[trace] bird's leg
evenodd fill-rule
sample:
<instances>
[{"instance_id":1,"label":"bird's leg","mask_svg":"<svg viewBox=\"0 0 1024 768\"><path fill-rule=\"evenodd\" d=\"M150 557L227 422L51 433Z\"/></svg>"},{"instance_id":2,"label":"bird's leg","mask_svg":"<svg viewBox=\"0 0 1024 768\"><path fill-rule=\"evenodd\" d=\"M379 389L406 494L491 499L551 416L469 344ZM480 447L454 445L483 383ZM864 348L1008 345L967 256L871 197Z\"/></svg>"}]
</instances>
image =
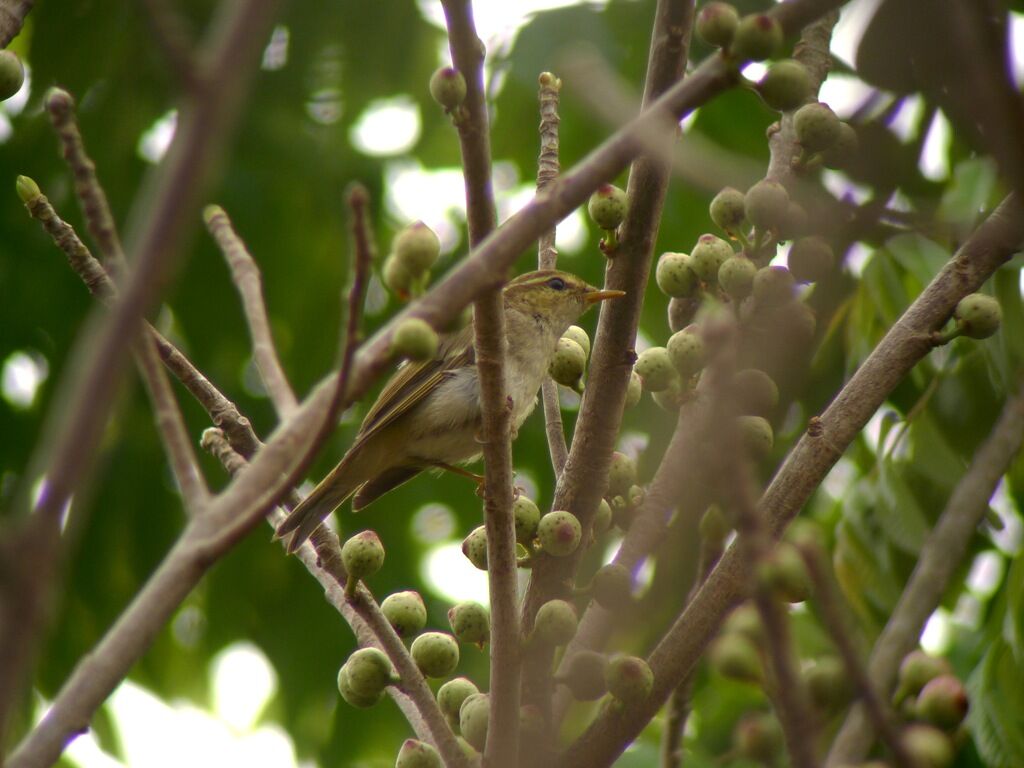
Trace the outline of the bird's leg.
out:
<instances>
[{"instance_id":1,"label":"bird's leg","mask_svg":"<svg viewBox=\"0 0 1024 768\"><path fill-rule=\"evenodd\" d=\"M485 482L485 476L473 473L465 469L439 461L433 461L429 464L434 467L469 479L475 482L477 486L477 494L482 496Z\"/></svg>"}]
</instances>

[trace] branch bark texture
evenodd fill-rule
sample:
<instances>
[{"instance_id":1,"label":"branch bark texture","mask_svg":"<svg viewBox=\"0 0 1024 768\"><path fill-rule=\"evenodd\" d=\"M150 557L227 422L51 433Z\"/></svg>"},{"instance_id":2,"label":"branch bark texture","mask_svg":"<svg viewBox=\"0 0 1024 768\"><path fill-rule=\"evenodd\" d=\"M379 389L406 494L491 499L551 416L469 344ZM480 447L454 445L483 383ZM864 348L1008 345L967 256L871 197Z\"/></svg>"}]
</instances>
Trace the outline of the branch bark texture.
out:
<instances>
[{"instance_id":1,"label":"branch bark texture","mask_svg":"<svg viewBox=\"0 0 1024 768\"><path fill-rule=\"evenodd\" d=\"M1019 248L1024 238L1024 216L1019 199L1011 195L989 216L896 323L808 432L797 443L759 501L759 513L766 517L774 535L779 536L890 392L931 348L930 334L947 321L959 299L976 289ZM655 678L653 693L644 704L624 714L603 713L565 753L563 765L592 768L611 764L657 711L675 686L687 678L727 612L744 597L748 570L735 545L728 550L697 594L648 659Z\"/></svg>"}]
</instances>

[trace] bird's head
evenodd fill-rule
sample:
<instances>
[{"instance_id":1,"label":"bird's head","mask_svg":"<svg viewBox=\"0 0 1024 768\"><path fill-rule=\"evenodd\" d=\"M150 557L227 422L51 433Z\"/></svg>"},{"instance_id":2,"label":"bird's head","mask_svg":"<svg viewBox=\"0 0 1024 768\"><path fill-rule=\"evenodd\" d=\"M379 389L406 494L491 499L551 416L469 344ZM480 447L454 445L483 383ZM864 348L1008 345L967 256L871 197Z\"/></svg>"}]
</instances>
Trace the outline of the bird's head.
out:
<instances>
[{"instance_id":1,"label":"bird's head","mask_svg":"<svg viewBox=\"0 0 1024 768\"><path fill-rule=\"evenodd\" d=\"M558 334L562 333L582 315L589 306L605 300L625 295L623 291L598 289L590 285L576 275L558 270L539 270L524 274L510 281L504 288L504 296L506 307L532 316L540 322L547 322Z\"/></svg>"}]
</instances>

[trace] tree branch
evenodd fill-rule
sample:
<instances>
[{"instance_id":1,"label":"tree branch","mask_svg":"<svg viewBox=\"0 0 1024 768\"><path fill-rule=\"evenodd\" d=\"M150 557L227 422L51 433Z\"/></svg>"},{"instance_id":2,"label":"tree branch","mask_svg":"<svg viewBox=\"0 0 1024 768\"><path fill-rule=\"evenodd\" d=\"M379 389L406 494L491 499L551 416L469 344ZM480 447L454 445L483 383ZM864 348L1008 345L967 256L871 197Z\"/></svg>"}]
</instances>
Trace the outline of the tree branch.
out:
<instances>
[{"instance_id":1,"label":"tree branch","mask_svg":"<svg viewBox=\"0 0 1024 768\"><path fill-rule=\"evenodd\" d=\"M561 80L548 71L539 76L539 100L541 120L539 129L541 146L538 160L537 193L541 193L557 179L560 170L559 155L559 120L558 109ZM544 413L548 446L556 480L562 474L568 453L561 413L557 383L549 377L545 377L542 384L541 396ZM553 226L538 239L538 269L555 269L557 262L557 250L555 246L556 230Z\"/></svg>"},{"instance_id":2,"label":"tree branch","mask_svg":"<svg viewBox=\"0 0 1024 768\"><path fill-rule=\"evenodd\" d=\"M348 579L341 558L340 539L329 527L321 525L295 553L308 571L324 587L325 597L351 627L361 647L377 647L386 653L401 678L401 688L389 686L387 690L419 737L436 745L448 766L469 766L468 762L438 706L431 691L405 646L383 614L370 590L360 581L352 599L346 598L344 591ZM229 473L235 475L247 466L245 459L232 449L220 430L212 428L203 433L203 447L219 459ZM287 516L280 508L274 508L266 519L273 529Z\"/></svg>"},{"instance_id":3,"label":"tree branch","mask_svg":"<svg viewBox=\"0 0 1024 768\"><path fill-rule=\"evenodd\" d=\"M629 375L635 355L632 351L670 172L668 160L662 155L640 156L631 168L627 191L629 198L628 214L621 227L620 244L607 265L605 287L625 291L627 295L601 310L587 382L570 452L556 487L553 508L572 512L587 531L606 486L614 443L619 431ZM643 105L649 107L679 79L685 69L694 0L659 0L653 27ZM559 558L539 554L535 561L523 607L523 625L531 626L538 607L552 598L564 595L582 553ZM537 652L530 657L525 672L525 694L529 702L550 714L552 687L552 652ZM643 129L656 131L667 149L675 136L675 120L654 108L647 113L658 115L658 122Z\"/></svg>"},{"instance_id":4,"label":"tree branch","mask_svg":"<svg viewBox=\"0 0 1024 768\"><path fill-rule=\"evenodd\" d=\"M502 287L498 285L482 293L475 302L473 315L475 360L478 375L482 416L481 439L485 463L485 517L491 621L490 682L490 708L485 760L493 767L518 765L519 729L520 632L517 614L517 574L514 520L512 512L511 404L507 400L506 336ZM494 229L497 217L492 188L489 125L483 78L484 47L476 32L471 0L443 0L453 64L465 77L468 91L457 120L465 184L470 247L477 247Z\"/></svg>"},{"instance_id":5,"label":"tree branch","mask_svg":"<svg viewBox=\"0 0 1024 768\"><path fill-rule=\"evenodd\" d=\"M875 689L886 696L894 687L900 662L917 644L926 621L939 604L952 576L966 553L971 537L989 509L989 502L1000 480L1019 453L1024 439L1024 385L1006 403L995 426L950 497L933 530L923 545L917 564L897 605L876 642L868 663L868 674ZM833 766L856 761L867 752L873 738L872 725L863 707L857 706L849 714L832 745L827 764Z\"/></svg>"},{"instance_id":6,"label":"tree branch","mask_svg":"<svg viewBox=\"0 0 1024 768\"><path fill-rule=\"evenodd\" d=\"M19 34L27 16L34 4L34 0L0 0L0 49L6 48L11 41Z\"/></svg>"},{"instance_id":7,"label":"tree branch","mask_svg":"<svg viewBox=\"0 0 1024 768\"><path fill-rule=\"evenodd\" d=\"M821 416L816 418L787 458L759 502L759 512L767 517L774 536L779 536L852 441L896 385L931 348L930 334L947 320L960 298L976 289L1018 249L1024 237L1024 215L1019 202L1012 194L989 216L897 322ZM603 713L567 751L563 766L595 768L609 764L641 730L675 687L687 677L727 612L743 598L747 569L736 547L732 546L648 659L655 677L654 690L646 702L621 716Z\"/></svg>"},{"instance_id":8,"label":"tree branch","mask_svg":"<svg viewBox=\"0 0 1024 768\"><path fill-rule=\"evenodd\" d=\"M259 270L244 243L235 231L225 211L218 206L210 205L204 211L204 220L210 233L227 261L231 271L233 280L240 295L253 346L253 356L262 379L279 418L285 418L292 413L297 406L297 400L279 361L273 339L262 293L262 282Z\"/></svg>"},{"instance_id":9,"label":"tree branch","mask_svg":"<svg viewBox=\"0 0 1024 768\"><path fill-rule=\"evenodd\" d=\"M897 765L901 768L913 768L913 762L900 739L894 713L872 683L853 638L853 633L844 610L844 602L831 571L827 555L816 543L802 544L800 549L813 585L822 622L832 638L849 675L857 689L863 706L870 720L889 748Z\"/></svg>"}]
</instances>

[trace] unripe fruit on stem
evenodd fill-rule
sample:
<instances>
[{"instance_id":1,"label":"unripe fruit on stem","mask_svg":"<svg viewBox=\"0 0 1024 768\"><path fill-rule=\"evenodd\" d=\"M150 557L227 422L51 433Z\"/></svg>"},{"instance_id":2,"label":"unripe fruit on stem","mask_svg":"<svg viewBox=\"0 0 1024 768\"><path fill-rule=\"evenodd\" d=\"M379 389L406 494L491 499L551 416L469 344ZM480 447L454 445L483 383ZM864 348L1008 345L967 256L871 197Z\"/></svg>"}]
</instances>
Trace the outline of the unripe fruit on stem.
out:
<instances>
[{"instance_id":1,"label":"unripe fruit on stem","mask_svg":"<svg viewBox=\"0 0 1024 768\"><path fill-rule=\"evenodd\" d=\"M482 763L482 758L479 752L462 736L457 736L456 741L463 754L467 759L471 767L478 768ZM458 721L453 726L458 727Z\"/></svg>"},{"instance_id":2,"label":"unripe fruit on stem","mask_svg":"<svg viewBox=\"0 0 1024 768\"><path fill-rule=\"evenodd\" d=\"M854 691L853 683L845 666L839 658L833 657L818 658L803 674L804 681L815 706L827 712L834 712L845 706L851 701Z\"/></svg>"},{"instance_id":3,"label":"unripe fruit on stem","mask_svg":"<svg viewBox=\"0 0 1024 768\"><path fill-rule=\"evenodd\" d=\"M762 417L757 416L743 415L738 418L741 442L753 458L764 458L771 450L774 443L773 431L768 421Z\"/></svg>"},{"instance_id":4,"label":"unripe fruit on stem","mask_svg":"<svg viewBox=\"0 0 1024 768\"><path fill-rule=\"evenodd\" d=\"M969 704L966 691L960 680L952 675L941 675L932 679L921 689L916 701L915 710L918 718L945 731L951 731L957 728L966 716Z\"/></svg>"},{"instance_id":5,"label":"unripe fruit on stem","mask_svg":"<svg viewBox=\"0 0 1024 768\"><path fill-rule=\"evenodd\" d=\"M640 485L632 485L629 489L626 498L627 504L631 510L636 510L643 506L646 496L645 490Z\"/></svg>"},{"instance_id":6,"label":"unripe fruit on stem","mask_svg":"<svg viewBox=\"0 0 1024 768\"><path fill-rule=\"evenodd\" d=\"M437 692L437 699L438 705L442 712L449 720L453 720L458 723L461 706L469 696L479 693L477 686L471 681L463 676L444 683Z\"/></svg>"},{"instance_id":7,"label":"unripe fruit on stem","mask_svg":"<svg viewBox=\"0 0 1024 768\"><path fill-rule=\"evenodd\" d=\"M652 392L657 392L667 389L671 386L677 375L666 347L651 347L640 353L634 366L635 372L639 375L646 390Z\"/></svg>"},{"instance_id":8,"label":"unripe fruit on stem","mask_svg":"<svg viewBox=\"0 0 1024 768\"><path fill-rule=\"evenodd\" d=\"M656 281L660 290L667 295L675 298L691 296L699 290L699 279L692 267L690 258L686 253L666 252L659 258L656 269Z\"/></svg>"},{"instance_id":9,"label":"unripe fruit on stem","mask_svg":"<svg viewBox=\"0 0 1024 768\"><path fill-rule=\"evenodd\" d=\"M570 555L578 548L582 534L580 522L575 516L566 511L553 511L542 516L539 522L537 535L542 549L545 553L557 557L562 557Z\"/></svg>"},{"instance_id":10,"label":"unripe fruit on stem","mask_svg":"<svg viewBox=\"0 0 1024 768\"><path fill-rule=\"evenodd\" d=\"M721 508L717 504L709 507L702 516L699 525L699 532L703 541L710 543L722 544L732 530L732 526L727 519Z\"/></svg>"},{"instance_id":11,"label":"unripe fruit on stem","mask_svg":"<svg viewBox=\"0 0 1024 768\"><path fill-rule=\"evenodd\" d=\"M630 487L636 482L636 467L634 461L626 455L620 452L613 452L608 477L608 495L627 497Z\"/></svg>"},{"instance_id":12,"label":"unripe fruit on stem","mask_svg":"<svg viewBox=\"0 0 1024 768\"><path fill-rule=\"evenodd\" d=\"M603 230L615 230L624 220L627 210L628 203L625 191L610 184L603 184L593 193L588 202L588 212L592 220Z\"/></svg>"},{"instance_id":13,"label":"unripe fruit on stem","mask_svg":"<svg viewBox=\"0 0 1024 768\"><path fill-rule=\"evenodd\" d=\"M538 507L532 500L524 495L520 495L513 501L513 511L516 541L524 546L528 546L536 536L538 526L541 515Z\"/></svg>"},{"instance_id":14,"label":"unripe fruit on stem","mask_svg":"<svg viewBox=\"0 0 1024 768\"><path fill-rule=\"evenodd\" d=\"M737 405L743 414L749 415L766 416L772 412L778 404L779 396L778 388L774 381L763 371L756 369L744 369L736 373L733 380L734 391Z\"/></svg>"},{"instance_id":15,"label":"unripe fruit on stem","mask_svg":"<svg viewBox=\"0 0 1024 768\"><path fill-rule=\"evenodd\" d=\"M791 543L804 553L811 552L822 552L825 547L825 536L822 526L814 520L802 517L797 517L787 530L785 536L785 540Z\"/></svg>"},{"instance_id":16,"label":"unripe fruit on stem","mask_svg":"<svg viewBox=\"0 0 1024 768\"><path fill-rule=\"evenodd\" d=\"M438 259L440 252L440 242L436 234L425 224L421 221L416 221L398 233L392 243L392 252L399 261L412 275L417 276L429 270Z\"/></svg>"},{"instance_id":17,"label":"unripe fruit on stem","mask_svg":"<svg viewBox=\"0 0 1024 768\"><path fill-rule=\"evenodd\" d=\"M379 538L374 531L364 531L347 540L342 547L341 554L342 562L349 579L349 587L346 592L351 596L356 581L363 580L377 572L383 564L385 557L385 551Z\"/></svg>"},{"instance_id":18,"label":"unripe fruit on stem","mask_svg":"<svg viewBox=\"0 0 1024 768\"><path fill-rule=\"evenodd\" d=\"M576 342L563 336L557 342L555 353L550 362L548 372L552 379L559 384L576 389L586 368L586 354L583 348Z\"/></svg>"},{"instance_id":19,"label":"unripe fruit on stem","mask_svg":"<svg viewBox=\"0 0 1024 768\"><path fill-rule=\"evenodd\" d=\"M631 408L636 406L640 401L642 394L642 381L638 374L633 370L631 370L625 397L625 408Z\"/></svg>"},{"instance_id":20,"label":"unripe fruit on stem","mask_svg":"<svg viewBox=\"0 0 1024 768\"><path fill-rule=\"evenodd\" d=\"M626 498L620 495L616 495L611 497L609 502L612 513L612 521L618 528L624 531L628 529L634 517L633 511L630 507Z\"/></svg>"},{"instance_id":21,"label":"unripe fruit on stem","mask_svg":"<svg viewBox=\"0 0 1024 768\"><path fill-rule=\"evenodd\" d=\"M856 131L847 123L841 122L838 136L835 142L823 152L822 157L823 162L826 167L837 169L843 169L850 165L851 160L856 156L859 145L859 141Z\"/></svg>"},{"instance_id":22,"label":"unripe fruit on stem","mask_svg":"<svg viewBox=\"0 0 1024 768\"><path fill-rule=\"evenodd\" d=\"M394 668L387 656L377 648L370 647L358 649L351 654L345 664L346 673L351 691L359 696L372 697L379 695L385 687L393 682L396 676Z\"/></svg>"},{"instance_id":23,"label":"unripe fruit on stem","mask_svg":"<svg viewBox=\"0 0 1024 768\"><path fill-rule=\"evenodd\" d=\"M828 105L821 102L816 102L805 105L795 112L793 119L793 126L798 141L807 152L821 152L830 148L838 141L841 130L841 122Z\"/></svg>"},{"instance_id":24,"label":"unripe fruit on stem","mask_svg":"<svg viewBox=\"0 0 1024 768\"><path fill-rule=\"evenodd\" d=\"M712 234L704 234L699 237L690 254L690 266L701 279L709 283L714 283L718 276L719 269L726 260L734 255L734 251L728 242Z\"/></svg>"},{"instance_id":25,"label":"unripe fruit on stem","mask_svg":"<svg viewBox=\"0 0 1024 768\"><path fill-rule=\"evenodd\" d=\"M712 46L729 48L739 21L738 11L728 3L715 1L707 3L698 14L695 24L696 31L700 38Z\"/></svg>"},{"instance_id":26,"label":"unripe fruit on stem","mask_svg":"<svg viewBox=\"0 0 1024 768\"><path fill-rule=\"evenodd\" d=\"M16 179L16 191L21 201L27 205L42 195L41 191L38 185L32 178L20 174Z\"/></svg>"},{"instance_id":27,"label":"unripe fruit on stem","mask_svg":"<svg viewBox=\"0 0 1024 768\"><path fill-rule=\"evenodd\" d=\"M753 14L742 17L739 21L734 34L730 53L740 61L760 61L774 56L781 47L783 40L783 32L780 24L774 17L764 14Z\"/></svg>"},{"instance_id":28,"label":"unripe fruit on stem","mask_svg":"<svg viewBox=\"0 0 1024 768\"><path fill-rule=\"evenodd\" d=\"M562 335L563 338L568 338L577 343L583 350L588 358L591 350L591 341L589 336L585 330L579 326L575 325L570 325L568 329Z\"/></svg>"},{"instance_id":29,"label":"unripe fruit on stem","mask_svg":"<svg viewBox=\"0 0 1024 768\"><path fill-rule=\"evenodd\" d=\"M744 203L747 217L755 227L765 230L777 230L784 222L790 200L785 187L778 182L768 179L763 179L749 188L744 198Z\"/></svg>"},{"instance_id":30,"label":"unripe fruit on stem","mask_svg":"<svg viewBox=\"0 0 1024 768\"><path fill-rule=\"evenodd\" d=\"M587 650L580 650L569 658L566 671L560 679L569 689L574 699L581 701L591 701L600 698L607 690L605 675L608 660L601 654L595 651Z\"/></svg>"},{"instance_id":31,"label":"unripe fruit on stem","mask_svg":"<svg viewBox=\"0 0 1024 768\"><path fill-rule=\"evenodd\" d=\"M598 536L609 530L612 524L612 509L608 502L602 498L600 502L592 524L592 529L594 536Z\"/></svg>"},{"instance_id":32,"label":"unripe fruit on stem","mask_svg":"<svg viewBox=\"0 0 1024 768\"><path fill-rule=\"evenodd\" d=\"M758 90L762 98L769 107L781 112L789 111L797 108L807 100L813 91L813 85L810 73L802 63L791 59L786 59L774 63L759 83Z\"/></svg>"},{"instance_id":33,"label":"unripe fruit on stem","mask_svg":"<svg viewBox=\"0 0 1024 768\"><path fill-rule=\"evenodd\" d=\"M487 555L486 531L485 526L479 526L470 533L464 540L462 544L462 552L477 569L486 571L488 566Z\"/></svg>"},{"instance_id":34,"label":"unripe fruit on stem","mask_svg":"<svg viewBox=\"0 0 1024 768\"><path fill-rule=\"evenodd\" d=\"M832 268L835 260L833 250L826 240L818 236L809 236L795 241L790 249L787 259L789 269L795 279L802 282L816 282L828 275Z\"/></svg>"},{"instance_id":35,"label":"unripe fruit on stem","mask_svg":"<svg viewBox=\"0 0 1024 768\"><path fill-rule=\"evenodd\" d=\"M718 283L727 294L735 300L740 301L752 293L754 277L758 269L753 261L744 255L738 254L726 260L719 269L718 278Z\"/></svg>"},{"instance_id":36,"label":"unripe fruit on stem","mask_svg":"<svg viewBox=\"0 0 1024 768\"><path fill-rule=\"evenodd\" d=\"M380 607L385 617L400 637L408 637L418 634L426 624L427 612L421 596L416 591L404 591L390 595L383 600Z\"/></svg>"},{"instance_id":37,"label":"unripe fruit on stem","mask_svg":"<svg viewBox=\"0 0 1024 768\"><path fill-rule=\"evenodd\" d=\"M374 694L368 695L358 693L352 689L348 674L349 670L347 664L341 667L337 679L337 684L339 692L342 697L349 705L360 708L367 708L373 706L383 698L384 694L383 688Z\"/></svg>"},{"instance_id":38,"label":"unripe fruit on stem","mask_svg":"<svg viewBox=\"0 0 1024 768\"><path fill-rule=\"evenodd\" d=\"M24 67L16 54L8 50L1 50L0 55L0 101L6 100L18 93L24 82Z\"/></svg>"},{"instance_id":39,"label":"unripe fruit on stem","mask_svg":"<svg viewBox=\"0 0 1024 768\"><path fill-rule=\"evenodd\" d=\"M578 625L578 618L575 608L568 602L556 599L547 602L540 606L535 617L532 638L544 646L561 646L567 644L576 633Z\"/></svg>"},{"instance_id":40,"label":"unripe fruit on stem","mask_svg":"<svg viewBox=\"0 0 1024 768\"><path fill-rule=\"evenodd\" d=\"M786 267L778 266L767 266L762 268L755 274L753 286L753 296L759 307L765 308L778 307L794 299L795 281L792 274Z\"/></svg>"},{"instance_id":41,"label":"unripe fruit on stem","mask_svg":"<svg viewBox=\"0 0 1024 768\"><path fill-rule=\"evenodd\" d=\"M489 694L478 693L469 696L463 703L460 709L460 729L463 736L470 745L482 752L485 748L487 737L489 713Z\"/></svg>"},{"instance_id":42,"label":"unripe fruit on stem","mask_svg":"<svg viewBox=\"0 0 1024 768\"><path fill-rule=\"evenodd\" d=\"M709 663L722 676L740 681L758 683L763 680L763 671L760 657L756 647L747 636L736 633L729 633L720 636L712 642L708 652Z\"/></svg>"},{"instance_id":43,"label":"unripe fruit on stem","mask_svg":"<svg viewBox=\"0 0 1024 768\"><path fill-rule=\"evenodd\" d=\"M429 90L434 100L448 111L455 109L466 99L467 85L463 74L453 67L442 67L434 72L429 83Z\"/></svg>"},{"instance_id":44,"label":"unripe fruit on stem","mask_svg":"<svg viewBox=\"0 0 1024 768\"><path fill-rule=\"evenodd\" d=\"M960 300L956 307L954 313L959 329L963 335L976 339L982 339L992 336L1000 327L1002 314L1000 305L996 299L985 294L973 293Z\"/></svg>"},{"instance_id":45,"label":"unripe fruit on stem","mask_svg":"<svg viewBox=\"0 0 1024 768\"><path fill-rule=\"evenodd\" d=\"M619 611L629 606L632 601L632 575L627 567L618 563L608 563L602 567L594 574L591 585L591 592L594 600L603 608L610 611Z\"/></svg>"},{"instance_id":46,"label":"unripe fruit on stem","mask_svg":"<svg viewBox=\"0 0 1024 768\"><path fill-rule=\"evenodd\" d=\"M669 338L666 348L672 363L676 370L684 379L688 379L701 370L706 362L706 352L704 343L699 334L699 328L692 326L674 334Z\"/></svg>"},{"instance_id":47,"label":"unripe fruit on stem","mask_svg":"<svg viewBox=\"0 0 1024 768\"><path fill-rule=\"evenodd\" d=\"M402 746L396 759L395 768L443 768L443 763L440 756L434 747L423 742L411 739L406 739Z\"/></svg>"},{"instance_id":48,"label":"unripe fruit on stem","mask_svg":"<svg viewBox=\"0 0 1024 768\"><path fill-rule=\"evenodd\" d=\"M478 603L471 601L466 601L453 606L448 612L448 619L454 635L461 642L475 644L481 647L488 641L490 636L489 613L485 607Z\"/></svg>"},{"instance_id":49,"label":"unripe fruit on stem","mask_svg":"<svg viewBox=\"0 0 1024 768\"><path fill-rule=\"evenodd\" d=\"M771 323L781 337L786 339L795 348L809 344L813 341L817 322L814 312L807 304L799 301L788 301L770 313Z\"/></svg>"},{"instance_id":50,"label":"unripe fruit on stem","mask_svg":"<svg viewBox=\"0 0 1024 768\"><path fill-rule=\"evenodd\" d=\"M649 696L653 685L653 673L645 660L634 656L618 656L608 663L605 676L608 689L612 696L627 706L641 703Z\"/></svg>"},{"instance_id":51,"label":"unripe fruit on stem","mask_svg":"<svg viewBox=\"0 0 1024 768\"><path fill-rule=\"evenodd\" d=\"M812 585L803 559L796 547L787 541L781 541L759 567L759 578L785 602L798 603L807 600L812 592Z\"/></svg>"},{"instance_id":52,"label":"unripe fruit on stem","mask_svg":"<svg viewBox=\"0 0 1024 768\"><path fill-rule=\"evenodd\" d=\"M382 270L382 281L387 288L401 298L407 297L416 283L416 278L394 254L389 254L384 263Z\"/></svg>"},{"instance_id":53,"label":"unripe fruit on stem","mask_svg":"<svg viewBox=\"0 0 1024 768\"><path fill-rule=\"evenodd\" d=\"M905 656L900 665L898 675L898 686L893 701L898 704L904 698L908 696L916 696L928 682L940 675L952 675L952 669L947 659L932 656L921 650L915 650Z\"/></svg>"},{"instance_id":54,"label":"unripe fruit on stem","mask_svg":"<svg viewBox=\"0 0 1024 768\"><path fill-rule=\"evenodd\" d=\"M911 724L905 728L900 735L900 739L905 750L916 768L946 768L952 764L955 754L953 744L948 736L932 726L921 724Z\"/></svg>"},{"instance_id":55,"label":"unripe fruit on stem","mask_svg":"<svg viewBox=\"0 0 1024 768\"><path fill-rule=\"evenodd\" d=\"M459 648L457 640L447 633L435 632L430 632L419 635L413 642L410 649L411 656L419 669L426 677L441 678L450 675L458 665L459 659Z\"/></svg>"},{"instance_id":56,"label":"unripe fruit on stem","mask_svg":"<svg viewBox=\"0 0 1024 768\"><path fill-rule=\"evenodd\" d=\"M776 765L784 747L784 740L781 728L775 717L766 713L758 713L743 717L738 723L734 732L734 747L739 756L768 765Z\"/></svg>"},{"instance_id":57,"label":"unripe fruit on stem","mask_svg":"<svg viewBox=\"0 0 1024 768\"><path fill-rule=\"evenodd\" d=\"M715 224L729 234L734 234L741 226L746 216L745 209L745 198L743 193L733 187L726 187L717 193L710 204L709 209L710 217Z\"/></svg>"},{"instance_id":58,"label":"unripe fruit on stem","mask_svg":"<svg viewBox=\"0 0 1024 768\"><path fill-rule=\"evenodd\" d=\"M409 318L402 321L395 330L392 339L391 349L393 354L415 361L424 361L432 359L436 355L439 344L439 337L430 325L420 318Z\"/></svg>"},{"instance_id":59,"label":"unripe fruit on stem","mask_svg":"<svg viewBox=\"0 0 1024 768\"><path fill-rule=\"evenodd\" d=\"M676 332L683 329L692 323L703 302L703 295L699 292L692 297L670 299L668 307L668 324L671 331Z\"/></svg>"}]
</instances>

